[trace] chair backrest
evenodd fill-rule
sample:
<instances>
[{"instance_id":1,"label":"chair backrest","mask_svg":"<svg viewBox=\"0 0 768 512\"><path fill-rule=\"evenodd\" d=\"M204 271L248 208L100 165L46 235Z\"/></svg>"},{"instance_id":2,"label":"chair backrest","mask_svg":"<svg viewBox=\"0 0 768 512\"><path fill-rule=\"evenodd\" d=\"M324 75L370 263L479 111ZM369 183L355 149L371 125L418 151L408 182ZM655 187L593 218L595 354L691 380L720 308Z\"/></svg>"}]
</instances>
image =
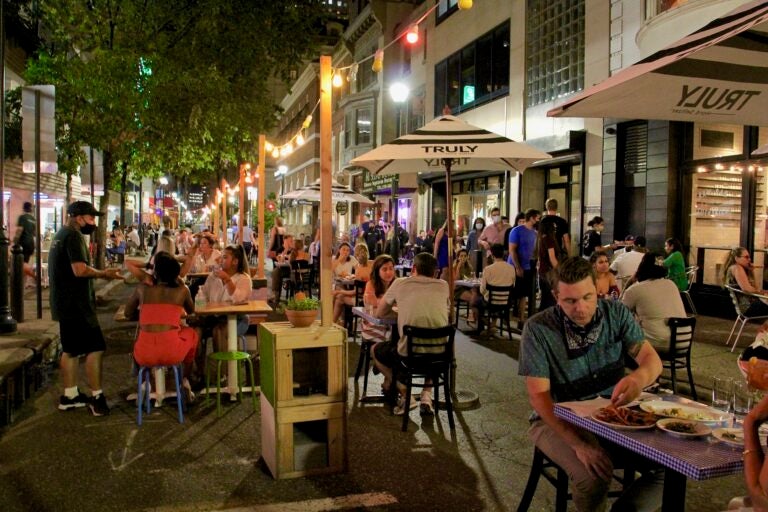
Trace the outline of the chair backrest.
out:
<instances>
[{"instance_id":1,"label":"chair backrest","mask_svg":"<svg viewBox=\"0 0 768 512\"><path fill-rule=\"evenodd\" d=\"M514 298L514 285L506 286L496 286L487 284L486 289L488 292L488 298L487 302L490 307L504 307L511 306Z\"/></svg>"},{"instance_id":2,"label":"chair backrest","mask_svg":"<svg viewBox=\"0 0 768 512\"><path fill-rule=\"evenodd\" d=\"M455 329L452 325L441 327L431 328L403 325L403 335L406 336L407 350L407 356L409 363L425 363L452 362L453 352L453 346L455 334Z\"/></svg>"},{"instance_id":3,"label":"chair backrest","mask_svg":"<svg viewBox=\"0 0 768 512\"><path fill-rule=\"evenodd\" d=\"M726 286L730 296L736 312L737 316L741 316L743 313L740 298L739 300L739 295L744 293L740 289L730 286Z\"/></svg>"},{"instance_id":4,"label":"chair backrest","mask_svg":"<svg viewBox=\"0 0 768 512\"><path fill-rule=\"evenodd\" d=\"M686 275L688 283L688 287L687 290L690 291L692 286L695 282L699 268L698 266L691 266L686 268Z\"/></svg>"},{"instance_id":5,"label":"chair backrest","mask_svg":"<svg viewBox=\"0 0 768 512\"><path fill-rule=\"evenodd\" d=\"M363 306L363 297L365 288L367 284L367 281L359 280L355 280L355 306Z\"/></svg>"},{"instance_id":6,"label":"chair backrest","mask_svg":"<svg viewBox=\"0 0 768 512\"><path fill-rule=\"evenodd\" d=\"M694 332L696 323L696 317L692 317L680 318L674 317L669 319L668 323L670 330L670 352L677 356L683 356L690 352L693 341Z\"/></svg>"}]
</instances>

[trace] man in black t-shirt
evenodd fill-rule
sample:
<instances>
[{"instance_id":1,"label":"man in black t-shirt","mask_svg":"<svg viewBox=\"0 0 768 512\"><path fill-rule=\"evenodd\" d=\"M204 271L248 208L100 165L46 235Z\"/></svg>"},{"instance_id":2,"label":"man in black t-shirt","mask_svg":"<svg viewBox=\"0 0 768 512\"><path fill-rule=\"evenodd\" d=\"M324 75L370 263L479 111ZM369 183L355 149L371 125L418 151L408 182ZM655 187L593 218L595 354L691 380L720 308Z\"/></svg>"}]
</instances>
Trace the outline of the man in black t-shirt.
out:
<instances>
[{"instance_id":1,"label":"man in black t-shirt","mask_svg":"<svg viewBox=\"0 0 768 512\"><path fill-rule=\"evenodd\" d=\"M553 198L548 198L545 203L546 213L541 219L539 224L543 226L550 223L554 224L554 229L556 236L558 256L558 260L562 259L570 255L571 238L570 238L568 222L557 214L558 204L557 200Z\"/></svg>"},{"instance_id":2,"label":"man in black t-shirt","mask_svg":"<svg viewBox=\"0 0 768 512\"><path fill-rule=\"evenodd\" d=\"M35 249L35 244L36 220L32 213L32 203L26 201L23 205L23 214L19 216L17 223L17 229L14 239L14 243L21 246L24 260L24 273L29 276L34 277L35 275L29 263L31 257L34 253Z\"/></svg>"},{"instance_id":3,"label":"man in black t-shirt","mask_svg":"<svg viewBox=\"0 0 768 512\"><path fill-rule=\"evenodd\" d=\"M101 215L89 201L77 201L68 206L68 222L56 233L50 248L48 264L50 287L50 302L52 318L59 322L62 351L60 367L64 393L60 398L58 409L66 410L88 406L95 417L109 414L109 408L101 388L102 358L106 345L96 314L95 297L92 278L121 279L120 269L97 270L90 265L89 252L83 235L90 235L96 230L95 217ZM93 396L88 397L77 388L79 360L80 356L85 356L87 381Z\"/></svg>"}]
</instances>

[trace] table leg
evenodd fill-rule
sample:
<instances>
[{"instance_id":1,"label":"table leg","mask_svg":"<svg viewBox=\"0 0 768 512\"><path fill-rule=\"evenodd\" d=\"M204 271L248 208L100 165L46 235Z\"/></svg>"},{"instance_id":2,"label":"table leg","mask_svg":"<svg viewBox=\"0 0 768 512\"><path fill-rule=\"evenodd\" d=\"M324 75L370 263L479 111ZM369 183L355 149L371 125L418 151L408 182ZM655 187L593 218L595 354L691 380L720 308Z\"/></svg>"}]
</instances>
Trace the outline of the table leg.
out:
<instances>
[{"instance_id":1,"label":"table leg","mask_svg":"<svg viewBox=\"0 0 768 512\"><path fill-rule=\"evenodd\" d=\"M160 406L166 394L165 377L165 372L164 368L157 368L154 370L155 388L155 394L156 406Z\"/></svg>"},{"instance_id":2,"label":"table leg","mask_svg":"<svg viewBox=\"0 0 768 512\"><path fill-rule=\"evenodd\" d=\"M662 501L662 512L681 511L685 509L686 477L682 474L667 467L665 471L663 494Z\"/></svg>"},{"instance_id":3,"label":"table leg","mask_svg":"<svg viewBox=\"0 0 768 512\"><path fill-rule=\"evenodd\" d=\"M237 351L237 315L228 315L227 320L227 351L232 352ZM234 399L236 398L238 386L237 377L237 361L228 361L227 366L228 364L227 375L228 373L227 383L229 388L230 396Z\"/></svg>"}]
</instances>

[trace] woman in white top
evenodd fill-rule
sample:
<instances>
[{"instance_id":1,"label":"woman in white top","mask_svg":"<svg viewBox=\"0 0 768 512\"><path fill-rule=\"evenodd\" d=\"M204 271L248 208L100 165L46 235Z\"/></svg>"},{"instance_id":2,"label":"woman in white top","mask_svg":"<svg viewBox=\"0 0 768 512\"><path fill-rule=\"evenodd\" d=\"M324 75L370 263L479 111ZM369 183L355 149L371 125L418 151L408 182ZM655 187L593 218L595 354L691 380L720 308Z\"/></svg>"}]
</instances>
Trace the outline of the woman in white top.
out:
<instances>
[{"instance_id":1,"label":"woman in white top","mask_svg":"<svg viewBox=\"0 0 768 512\"><path fill-rule=\"evenodd\" d=\"M221 252L215 249L216 241L212 235L204 234L197 237L198 242L191 249L187 256L193 258L191 269L193 273L209 272L213 271L218 265L222 255Z\"/></svg>"},{"instance_id":2,"label":"woman in white top","mask_svg":"<svg viewBox=\"0 0 768 512\"><path fill-rule=\"evenodd\" d=\"M353 270L358 264L358 260L353 256L351 256L351 248L349 243L344 242L339 246L336 257L332 261L332 270L335 278L345 278L353 274Z\"/></svg>"},{"instance_id":3,"label":"woman in white top","mask_svg":"<svg viewBox=\"0 0 768 512\"><path fill-rule=\"evenodd\" d=\"M252 282L248 267L247 259L243 247L239 245L229 245L224 250L221 257L221 269L213 271L200 288L196 298L205 302L215 302L242 303L249 299L252 286ZM213 328L213 334L217 352L227 350L227 325L226 316L213 316L209 326ZM237 336L243 336L247 330L249 324L247 315L238 315L237 322Z\"/></svg>"},{"instance_id":4,"label":"woman in white top","mask_svg":"<svg viewBox=\"0 0 768 512\"><path fill-rule=\"evenodd\" d=\"M669 318L685 318L687 315L676 284L672 281L666 278L667 273L665 268L656 264L656 258L660 255L652 253L646 253L643 257L635 275L636 283L627 288L622 297L622 302L632 311L650 342L654 345L666 347L669 343L670 335L668 324Z\"/></svg>"}]
</instances>

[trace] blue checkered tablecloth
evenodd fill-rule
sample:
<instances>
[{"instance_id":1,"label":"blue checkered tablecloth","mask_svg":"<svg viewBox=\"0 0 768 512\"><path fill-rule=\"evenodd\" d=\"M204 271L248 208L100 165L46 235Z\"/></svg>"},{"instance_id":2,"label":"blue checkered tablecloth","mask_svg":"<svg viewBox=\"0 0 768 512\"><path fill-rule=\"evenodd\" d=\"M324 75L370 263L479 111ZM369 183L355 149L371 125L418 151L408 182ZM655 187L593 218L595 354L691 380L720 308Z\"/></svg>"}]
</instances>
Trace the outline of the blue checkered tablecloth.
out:
<instances>
[{"instance_id":1,"label":"blue checkered tablecloth","mask_svg":"<svg viewBox=\"0 0 768 512\"><path fill-rule=\"evenodd\" d=\"M710 436L702 438L690 439L674 437L655 428L646 430L617 430L601 424L588 417L582 417L565 407L556 404L554 410L556 416L570 423L578 426L598 436L695 480L704 480L739 473L743 471L742 451L741 447L733 447L717 441Z\"/></svg>"}]
</instances>

